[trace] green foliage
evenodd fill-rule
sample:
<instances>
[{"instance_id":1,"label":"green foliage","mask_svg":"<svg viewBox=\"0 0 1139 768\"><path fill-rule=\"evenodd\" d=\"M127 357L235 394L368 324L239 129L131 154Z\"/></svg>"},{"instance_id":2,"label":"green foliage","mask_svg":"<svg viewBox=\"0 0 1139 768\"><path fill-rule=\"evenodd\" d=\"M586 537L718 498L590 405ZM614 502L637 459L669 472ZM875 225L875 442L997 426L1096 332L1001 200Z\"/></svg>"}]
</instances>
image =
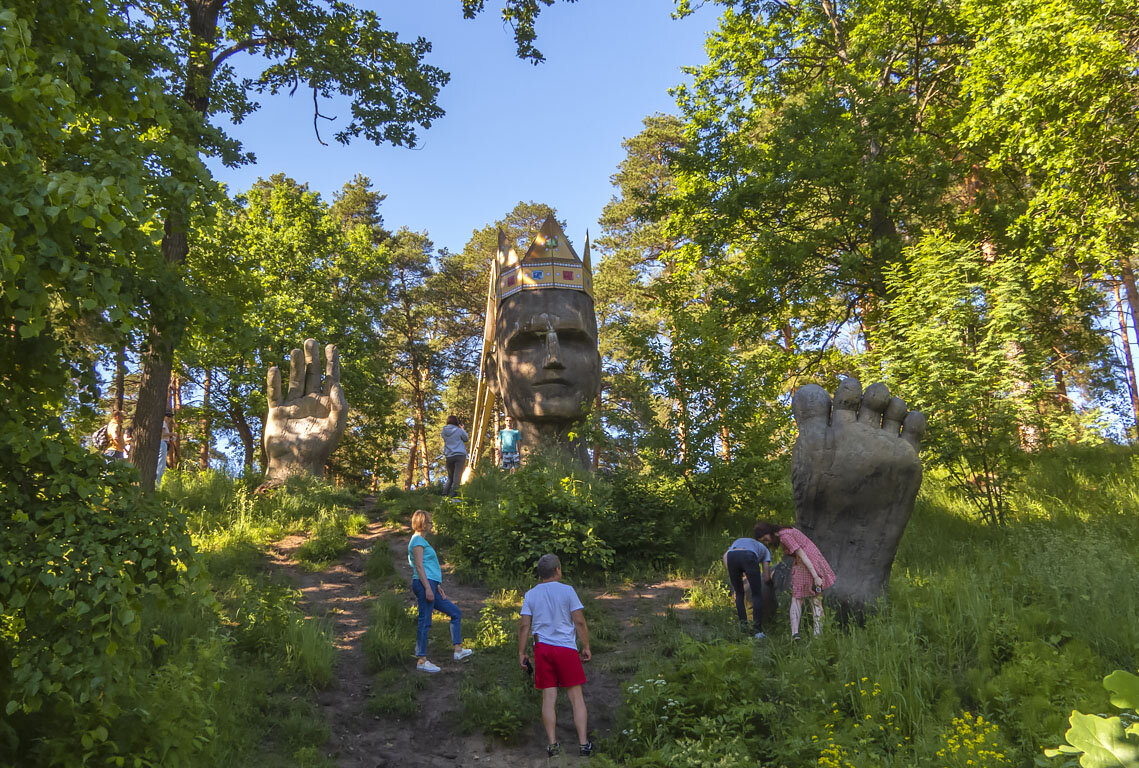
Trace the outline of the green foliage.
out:
<instances>
[{"instance_id":1,"label":"green foliage","mask_svg":"<svg viewBox=\"0 0 1139 768\"><path fill-rule=\"evenodd\" d=\"M846 768L881 766L1006 766L1031 764L1043 744L1056 744L1069 726L1066 711L1102 711L1108 702L1098 682L1107 669L1135 666L1139 644L1139 554L1133 534L1137 507L1127 501L1139 486L1130 468L1134 450L1077 447L1044 455L1026 468L1026 476L1041 481L1013 489L1015 509L1032 509L1012 516L1002 528L976 525L969 503L954 493L944 476L930 472L893 570L888 602L862 626L838 627L828 617L822 637L791 643L787 635L786 602L767 629L768 640L740 644L722 568L714 567L689 590L683 608L653 622L650 643L626 695L613 742L604 746L617 765L672 765L696 749L707 764L750 759L755 764L840 766ZM672 701L685 712L677 725L665 707ZM726 718L732 728L722 733L714 718ZM719 700L704 711L692 702ZM725 690L734 684L747 691L746 695Z\"/></svg>"},{"instance_id":2,"label":"green foliage","mask_svg":"<svg viewBox=\"0 0 1139 768\"><path fill-rule=\"evenodd\" d=\"M884 371L891 380L903 382L898 392L911 408L924 411L931 425L922 452L947 469L961 491L970 499L984 519L994 523L1004 522L1010 485L1017 479L1023 429L1040 430L1036 419L1041 401L1051 394L1032 382L1041 382L1041 358L1034 354L1022 321L1030 295L1022 264L1016 258L988 258L979 244L931 237L908 251L908 264L888 271L886 280L894 295L886 311L888 321L875 337L876 344L867 368Z\"/></svg>"},{"instance_id":3,"label":"green foliage","mask_svg":"<svg viewBox=\"0 0 1139 768\"><path fill-rule=\"evenodd\" d=\"M615 556L628 567L665 568L688 550L688 535L703 513L682 479L618 471L604 477L603 486L607 486L606 509L597 524L597 534L615 552Z\"/></svg>"},{"instance_id":4,"label":"green foliage","mask_svg":"<svg viewBox=\"0 0 1139 768\"><path fill-rule=\"evenodd\" d=\"M397 576L397 570L391 554L384 539L378 539L369 552L365 562L364 571L369 584L381 584Z\"/></svg>"},{"instance_id":5,"label":"green foliage","mask_svg":"<svg viewBox=\"0 0 1139 768\"><path fill-rule=\"evenodd\" d=\"M316 523L314 535L309 538L297 549L296 557L303 565L311 570L321 570L340 558L350 547L349 537L357 535L366 527L366 520L360 514L349 514L342 510L334 510L331 512L323 513Z\"/></svg>"},{"instance_id":6,"label":"green foliage","mask_svg":"<svg viewBox=\"0 0 1139 768\"><path fill-rule=\"evenodd\" d=\"M557 553L567 574L587 574L605 570L618 573L635 573L664 568L692 550L692 530L704 513L681 478L618 471L607 475L591 475L553 461L537 458L510 474L491 469L465 486L459 503L442 505L435 512L437 526L448 541L448 558L455 566L478 574L525 580L531 577L534 564L543 553Z\"/></svg>"},{"instance_id":7,"label":"green foliage","mask_svg":"<svg viewBox=\"0 0 1139 768\"><path fill-rule=\"evenodd\" d=\"M391 668L382 670L376 674L372 692L365 705L366 711L374 715L404 719L411 718L419 712L419 694L427 685L427 675L414 673L408 665L403 668Z\"/></svg>"},{"instance_id":8,"label":"green foliage","mask_svg":"<svg viewBox=\"0 0 1139 768\"><path fill-rule=\"evenodd\" d=\"M1089 768L1110 768L1139 764L1139 676L1121 670L1117 670L1103 679L1103 686L1112 693L1111 704L1124 711L1118 716L1109 717L1073 711L1069 719L1071 727L1065 734L1066 743L1055 749L1045 749L1045 754L1051 757L1063 755L1079 755L1078 762L1074 756L1057 765ZM1039 765L1053 764L1037 761Z\"/></svg>"},{"instance_id":9,"label":"green foliage","mask_svg":"<svg viewBox=\"0 0 1139 768\"><path fill-rule=\"evenodd\" d=\"M415 648L416 624L413 609L409 609L404 598L389 590L381 593L373 604L368 627L363 640L364 651L370 667L375 669L382 670L407 661Z\"/></svg>"},{"instance_id":10,"label":"green foliage","mask_svg":"<svg viewBox=\"0 0 1139 768\"><path fill-rule=\"evenodd\" d=\"M495 470L481 476L464 488L464 494L459 503L441 506L435 513L437 528L451 542L447 557L456 566L478 573L517 576L531 573L538 558L549 551L558 555L567 574L582 573L607 569L613 562L613 548L601 539L597 527L605 513L602 485L585 474L568 470L552 463L534 461L513 473L501 474Z\"/></svg>"},{"instance_id":11,"label":"green foliage","mask_svg":"<svg viewBox=\"0 0 1139 768\"><path fill-rule=\"evenodd\" d=\"M143 498L131 484L131 470L86 452L57 429L37 432L8 428L0 439L0 496L4 511L1 520L6 555L0 565L0 689L5 715L0 731L0 763L77 765L85 759L108 759L117 755L160 754L164 746L150 740L159 733L153 728L134 729L140 688L165 685L164 679L184 671L165 669L150 656L151 638L141 634L146 613L154 607L211 599L200 588L200 571L193 560L184 516ZM194 744L182 743L176 754L192 754ZM208 719L208 707L197 697L198 712Z\"/></svg>"},{"instance_id":12,"label":"green foliage","mask_svg":"<svg viewBox=\"0 0 1139 768\"><path fill-rule=\"evenodd\" d=\"M481 731L506 743L514 743L528 724L532 722L540 707L540 696L533 686L533 680L522 671L518 664L517 645L517 624L523 595L517 590L501 590L488 597L476 628L474 646L478 651L468 664L468 670L459 689L461 727L467 732Z\"/></svg>"},{"instance_id":13,"label":"green foliage","mask_svg":"<svg viewBox=\"0 0 1139 768\"><path fill-rule=\"evenodd\" d=\"M298 605L301 597L299 590L262 577L241 576L234 578L218 596L223 619L232 622L232 637L238 650L260 657L265 663L274 665L283 680L319 687L327 685L331 679L335 653L329 630L317 621L305 618Z\"/></svg>"}]
</instances>

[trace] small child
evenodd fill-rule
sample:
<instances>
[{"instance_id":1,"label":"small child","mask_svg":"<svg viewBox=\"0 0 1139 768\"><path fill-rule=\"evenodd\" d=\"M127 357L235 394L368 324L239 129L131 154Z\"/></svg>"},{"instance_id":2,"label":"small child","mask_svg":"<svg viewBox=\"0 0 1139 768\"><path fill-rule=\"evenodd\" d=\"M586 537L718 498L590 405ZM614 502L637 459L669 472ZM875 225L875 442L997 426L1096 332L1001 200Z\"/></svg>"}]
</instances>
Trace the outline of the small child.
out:
<instances>
[{"instance_id":1,"label":"small child","mask_svg":"<svg viewBox=\"0 0 1139 768\"><path fill-rule=\"evenodd\" d=\"M767 521L758 521L754 529L754 538L770 547L781 546L786 554L794 557L791 574L791 587L792 597L790 611L792 639L799 640L799 629L802 613L802 600L809 597L812 602L814 636L821 635L823 612L822 592L834 584L835 575L831 567L817 547L806 535L791 526L780 526Z\"/></svg>"},{"instance_id":2,"label":"small child","mask_svg":"<svg viewBox=\"0 0 1139 768\"><path fill-rule=\"evenodd\" d=\"M505 416L505 428L499 432L499 443L501 459L501 468L506 471L511 471L520 467L520 455L519 451L520 431L515 429L512 417Z\"/></svg>"}]
</instances>

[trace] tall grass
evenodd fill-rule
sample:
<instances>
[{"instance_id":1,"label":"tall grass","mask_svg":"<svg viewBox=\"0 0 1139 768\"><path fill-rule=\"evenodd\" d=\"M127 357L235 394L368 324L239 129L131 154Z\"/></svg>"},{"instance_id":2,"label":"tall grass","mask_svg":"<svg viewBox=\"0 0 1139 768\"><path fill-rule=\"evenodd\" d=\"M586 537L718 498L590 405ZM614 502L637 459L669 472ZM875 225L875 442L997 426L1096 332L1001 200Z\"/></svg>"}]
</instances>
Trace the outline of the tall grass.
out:
<instances>
[{"instance_id":1,"label":"tall grass","mask_svg":"<svg viewBox=\"0 0 1139 768\"><path fill-rule=\"evenodd\" d=\"M624 765L665 765L680 761L732 765L744 753L751 761L789 766L957 766L951 746L985 733L985 754L968 752L973 766L1032 765L1042 747L1061 743L1070 711L1107 711L1110 707L1100 682L1112 669L1139 669L1139 460L1132 449L1068 449L1036 457L1004 527L985 526L936 473L929 473L894 566L888 599L862 626L841 627L828 622L822 636L793 644L789 639L786 597L764 643L740 642L730 627L733 613L717 568L698 578L679 617L659 621L661 632L636 677L662 678L667 700L642 685L629 686L621 718L625 737L608 746ZM683 711L682 724L657 731L668 699ZM739 720L743 735L718 735L717 727ZM733 691L748 691L749 700L732 701ZM770 710L754 701L777 704Z\"/></svg>"},{"instance_id":2,"label":"tall grass","mask_svg":"<svg viewBox=\"0 0 1139 768\"><path fill-rule=\"evenodd\" d=\"M255 496L250 485L217 472L168 474L160 493L164 502L185 514L197 552L194 566L200 574L201 597L176 606L156 606L146 614L140 637L152 638L156 655L167 662L168 679L156 688L151 707L189 707L195 685L209 694L212 733L199 735L203 747L195 765L316 765L328 731L308 693L331 682L335 654L329 629L323 621L304 618L298 591L266 571L265 546L286 534L319 528L344 531L361 527L365 521L349 512L357 496L318 482L297 480L270 497ZM195 722L195 716L187 710L183 722Z\"/></svg>"}]
</instances>

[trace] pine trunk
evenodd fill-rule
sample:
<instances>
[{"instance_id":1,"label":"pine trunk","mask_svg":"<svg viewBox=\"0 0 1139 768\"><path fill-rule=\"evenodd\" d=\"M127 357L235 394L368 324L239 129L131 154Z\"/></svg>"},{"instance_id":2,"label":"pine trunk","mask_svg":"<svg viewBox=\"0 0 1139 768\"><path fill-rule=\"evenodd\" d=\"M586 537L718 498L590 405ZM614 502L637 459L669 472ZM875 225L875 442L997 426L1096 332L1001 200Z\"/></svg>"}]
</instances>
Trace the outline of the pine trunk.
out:
<instances>
[{"instance_id":1,"label":"pine trunk","mask_svg":"<svg viewBox=\"0 0 1139 768\"><path fill-rule=\"evenodd\" d=\"M172 381L171 392L171 409L174 415L173 437L168 455L168 466L173 467L181 466L181 442L180 413L182 408L181 387L181 377L175 376Z\"/></svg>"},{"instance_id":2,"label":"pine trunk","mask_svg":"<svg viewBox=\"0 0 1139 768\"><path fill-rule=\"evenodd\" d=\"M1121 277L1126 293L1127 300L1131 316L1131 328L1135 333L1137 339L1139 339L1139 292L1136 287L1133 265L1129 256L1124 254L1119 257Z\"/></svg>"},{"instance_id":3,"label":"pine trunk","mask_svg":"<svg viewBox=\"0 0 1139 768\"><path fill-rule=\"evenodd\" d=\"M418 428L413 428L412 433L404 484L404 490L408 491L411 489L417 458L419 432Z\"/></svg>"},{"instance_id":4,"label":"pine trunk","mask_svg":"<svg viewBox=\"0 0 1139 768\"><path fill-rule=\"evenodd\" d=\"M1137 387L1136 374L1131 348L1130 337L1126 321L1124 308L1121 300L1119 283L1115 284L1115 293L1119 326L1127 373L1128 386L1135 430L1132 431L1132 440L1139 434L1139 387Z\"/></svg>"},{"instance_id":5,"label":"pine trunk","mask_svg":"<svg viewBox=\"0 0 1139 768\"><path fill-rule=\"evenodd\" d=\"M203 385L203 400L201 424L202 436L199 458L199 468L204 471L209 469L210 450L212 441L211 426L211 417L212 371L208 366L205 370Z\"/></svg>"},{"instance_id":6,"label":"pine trunk","mask_svg":"<svg viewBox=\"0 0 1139 768\"><path fill-rule=\"evenodd\" d=\"M422 446L421 457L422 455L422 477L426 487L430 487L431 483L430 466L430 461L427 455L427 447L428 443L423 419L421 417L420 424L420 442ZM425 417L425 407L423 414Z\"/></svg>"}]
</instances>

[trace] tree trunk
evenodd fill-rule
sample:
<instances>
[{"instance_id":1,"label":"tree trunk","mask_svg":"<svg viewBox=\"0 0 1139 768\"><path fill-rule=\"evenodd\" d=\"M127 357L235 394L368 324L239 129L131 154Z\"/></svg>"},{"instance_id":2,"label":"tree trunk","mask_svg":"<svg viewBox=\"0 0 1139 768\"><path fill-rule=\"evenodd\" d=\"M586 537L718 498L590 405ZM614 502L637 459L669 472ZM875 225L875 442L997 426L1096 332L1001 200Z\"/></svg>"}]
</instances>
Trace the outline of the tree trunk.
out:
<instances>
[{"instance_id":1,"label":"tree trunk","mask_svg":"<svg viewBox=\"0 0 1139 768\"><path fill-rule=\"evenodd\" d=\"M1132 328L1139 340L1139 291L1137 291L1133 267L1130 257L1125 254L1121 254L1119 260L1122 281L1126 291L1126 295L1131 316Z\"/></svg>"},{"instance_id":2,"label":"tree trunk","mask_svg":"<svg viewBox=\"0 0 1139 768\"><path fill-rule=\"evenodd\" d=\"M143 359L142 373L137 403L132 423L132 440L131 461L138 470L140 488L147 493L153 492L156 475L158 451L173 363L174 346L183 329L181 325L164 317L157 317L152 309L152 322L149 330L147 347ZM163 251L167 250L168 237L163 238ZM184 248L185 238L183 233L180 238Z\"/></svg>"},{"instance_id":3,"label":"tree trunk","mask_svg":"<svg viewBox=\"0 0 1139 768\"><path fill-rule=\"evenodd\" d=\"M212 370L206 367L203 385L203 400L201 424L202 436L199 458L199 468L204 471L209 469L210 450L212 442L210 401L212 392Z\"/></svg>"},{"instance_id":4,"label":"tree trunk","mask_svg":"<svg viewBox=\"0 0 1139 768\"><path fill-rule=\"evenodd\" d=\"M184 312L170 301L167 292L159 291L149 297L150 326L142 360L142 374L136 410L132 421L133 441L131 460L140 473L140 488L146 493L153 492L166 396L170 384L174 352L184 332L186 322ZM203 117L207 114L214 70L213 60L218 15L224 3L217 0L187 0L191 49L183 100ZM188 209L187 201L171 200L165 218L161 248L165 263L172 267L182 264L189 251L184 210ZM176 271L172 270L166 279L177 280Z\"/></svg>"},{"instance_id":5,"label":"tree trunk","mask_svg":"<svg viewBox=\"0 0 1139 768\"><path fill-rule=\"evenodd\" d=\"M252 476L255 450L253 431L247 419L234 390L234 385L231 380L230 387L230 396L228 400L227 412L234 423L243 447L243 465L247 475Z\"/></svg>"},{"instance_id":6,"label":"tree trunk","mask_svg":"<svg viewBox=\"0 0 1139 768\"><path fill-rule=\"evenodd\" d=\"M1127 373L1128 388L1131 402L1134 426L1131 436L1133 440L1139 433L1139 387L1137 387L1136 376L1128 328L1125 317L1125 313L1121 299L1119 282L1114 287L1117 306L1118 319Z\"/></svg>"},{"instance_id":7,"label":"tree trunk","mask_svg":"<svg viewBox=\"0 0 1139 768\"><path fill-rule=\"evenodd\" d=\"M417 457L419 432L418 427L413 427L412 432L404 484L404 490L408 491L411 489Z\"/></svg>"},{"instance_id":8,"label":"tree trunk","mask_svg":"<svg viewBox=\"0 0 1139 768\"><path fill-rule=\"evenodd\" d=\"M180 413L182 408L181 387L181 378L177 376L173 378L171 389L171 409L174 415L173 436L168 455L168 467L180 467L181 453L181 444Z\"/></svg>"},{"instance_id":9,"label":"tree trunk","mask_svg":"<svg viewBox=\"0 0 1139 768\"><path fill-rule=\"evenodd\" d=\"M1070 415L1072 411L1065 378L1064 370L1058 367L1054 369L1054 376L1056 388L1056 397L1058 406L1063 413Z\"/></svg>"},{"instance_id":10,"label":"tree trunk","mask_svg":"<svg viewBox=\"0 0 1139 768\"><path fill-rule=\"evenodd\" d=\"M421 457L422 455L422 477L426 487L430 487L431 483L430 466L430 459L427 455L427 449L428 443L425 428L425 424L423 420L420 421L420 433L421 437L420 442L422 446ZM424 417L425 415L425 407L424 410Z\"/></svg>"},{"instance_id":11,"label":"tree trunk","mask_svg":"<svg viewBox=\"0 0 1139 768\"><path fill-rule=\"evenodd\" d=\"M115 389L113 410L122 412L124 405L125 383L126 363L125 365L126 351L126 347L124 346L118 349L116 353L115 374Z\"/></svg>"}]
</instances>

